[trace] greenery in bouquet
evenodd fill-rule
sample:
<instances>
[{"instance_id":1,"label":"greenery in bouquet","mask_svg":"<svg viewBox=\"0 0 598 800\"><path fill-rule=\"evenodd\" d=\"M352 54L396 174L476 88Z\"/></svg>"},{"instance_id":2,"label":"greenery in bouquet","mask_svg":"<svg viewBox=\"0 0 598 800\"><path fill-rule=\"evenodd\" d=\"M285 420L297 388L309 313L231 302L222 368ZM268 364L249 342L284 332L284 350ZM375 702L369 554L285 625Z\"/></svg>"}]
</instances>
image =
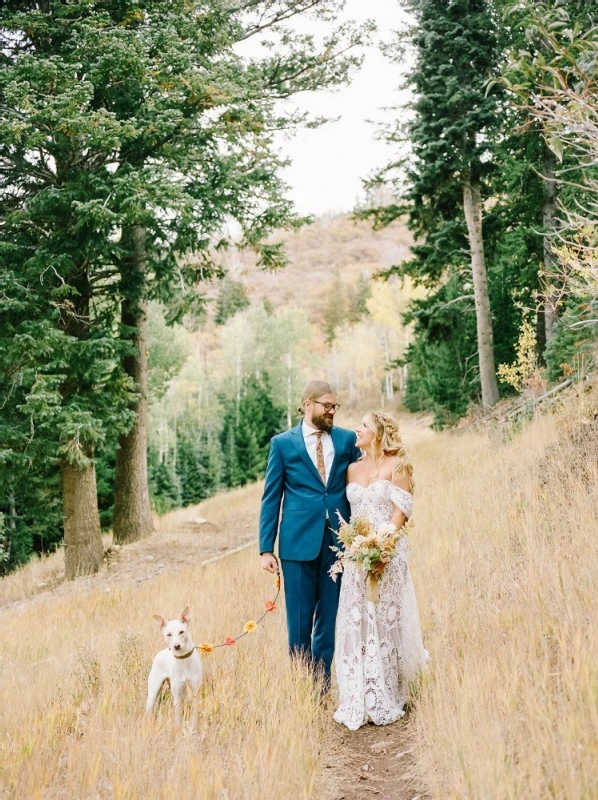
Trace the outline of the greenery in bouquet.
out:
<instances>
[{"instance_id":1,"label":"greenery in bouquet","mask_svg":"<svg viewBox=\"0 0 598 800\"><path fill-rule=\"evenodd\" d=\"M366 591L367 599L378 603L378 582L391 559L395 553L399 541L406 533L403 526L400 530L392 523L385 523L376 528L366 517L356 517L347 523L339 514L340 526L337 533L342 547L333 546L331 549L338 554L338 559L328 571L334 582L343 571L345 562L353 560L366 574Z\"/></svg>"}]
</instances>

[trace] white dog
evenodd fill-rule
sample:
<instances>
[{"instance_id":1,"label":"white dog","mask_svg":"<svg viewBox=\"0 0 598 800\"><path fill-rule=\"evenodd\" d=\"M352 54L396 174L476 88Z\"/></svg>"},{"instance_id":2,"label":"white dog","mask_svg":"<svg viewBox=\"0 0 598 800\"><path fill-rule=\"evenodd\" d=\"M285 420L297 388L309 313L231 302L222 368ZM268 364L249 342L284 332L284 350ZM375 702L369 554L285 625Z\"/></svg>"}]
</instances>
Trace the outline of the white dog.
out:
<instances>
[{"instance_id":1,"label":"white dog","mask_svg":"<svg viewBox=\"0 0 598 800\"><path fill-rule=\"evenodd\" d=\"M168 647L157 654L154 660L148 679L148 695L146 707L146 713L150 713L156 701L161 687L165 680L169 679L174 701L175 717L177 724L181 722L181 704L185 690L188 685L194 694L202 682L203 672L200 655L193 643L188 627L190 620L190 608L186 607L178 619L168 621L159 615L153 615L156 622L162 631Z\"/></svg>"}]
</instances>

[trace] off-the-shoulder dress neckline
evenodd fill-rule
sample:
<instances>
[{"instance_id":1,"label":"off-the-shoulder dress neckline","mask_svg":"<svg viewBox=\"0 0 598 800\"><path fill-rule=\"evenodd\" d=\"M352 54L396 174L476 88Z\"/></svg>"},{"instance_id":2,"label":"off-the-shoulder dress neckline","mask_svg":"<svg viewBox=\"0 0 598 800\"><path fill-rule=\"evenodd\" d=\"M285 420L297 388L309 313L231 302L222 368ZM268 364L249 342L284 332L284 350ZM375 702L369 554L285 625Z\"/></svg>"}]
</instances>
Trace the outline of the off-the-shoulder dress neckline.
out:
<instances>
[{"instance_id":1,"label":"off-the-shoulder dress neckline","mask_svg":"<svg viewBox=\"0 0 598 800\"><path fill-rule=\"evenodd\" d=\"M363 489L368 489L377 484L381 482L392 484L393 488L397 489L405 494L411 495L411 493L399 487L393 485L391 481L387 479L378 479L370 484L365 486L355 481L350 481L347 486L355 485Z\"/></svg>"}]
</instances>

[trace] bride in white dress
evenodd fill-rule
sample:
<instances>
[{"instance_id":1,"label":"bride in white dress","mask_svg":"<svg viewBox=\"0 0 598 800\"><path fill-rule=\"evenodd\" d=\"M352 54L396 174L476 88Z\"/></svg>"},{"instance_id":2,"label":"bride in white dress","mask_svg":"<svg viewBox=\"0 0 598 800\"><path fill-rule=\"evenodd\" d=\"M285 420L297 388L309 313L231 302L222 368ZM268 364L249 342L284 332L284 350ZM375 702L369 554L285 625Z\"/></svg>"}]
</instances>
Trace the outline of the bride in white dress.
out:
<instances>
[{"instance_id":1,"label":"bride in white dress","mask_svg":"<svg viewBox=\"0 0 598 800\"><path fill-rule=\"evenodd\" d=\"M345 563L336 626L335 662L339 693L339 705L334 715L336 721L355 731L368 722L384 725L394 722L404 715L409 692L409 683L425 665L429 657L423 645L415 593L408 565L408 538L403 536L379 583L379 603L366 600L365 575L354 562ZM357 446L363 450L363 457L349 467L347 475L347 496L351 506L352 518L366 516L376 527L390 521L400 528L412 514L412 471L395 421L383 412L369 413L357 429Z\"/></svg>"}]
</instances>

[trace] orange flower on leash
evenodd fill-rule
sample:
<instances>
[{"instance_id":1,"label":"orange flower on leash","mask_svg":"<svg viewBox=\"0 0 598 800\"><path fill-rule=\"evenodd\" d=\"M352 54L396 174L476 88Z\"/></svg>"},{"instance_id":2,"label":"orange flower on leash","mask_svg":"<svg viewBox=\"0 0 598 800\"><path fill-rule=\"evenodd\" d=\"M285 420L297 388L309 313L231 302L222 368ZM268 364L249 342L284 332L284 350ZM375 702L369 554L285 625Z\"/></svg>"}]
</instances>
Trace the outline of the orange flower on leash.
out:
<instances>
[{"instance_id":1,"label":"orange flower on leash","mask_svg":"<svg viewBox=\"0 0 598 800\"><path fill-rule=\"evenodd\" d=\"M235 638L228 636L230 637L226 637L225 641L225 645L229 646L235 644L236 640Z\"/></svg>"},{"instance_id":2,"label":"orange flower on leash","mask_svg":"<svg viewBox=\"0 0 598 800\"><path fill-rule=\"evenodd\" d=\"M250 620L245 623L244 627L244 631L248 633L252 632L256 629L257 625L256 621Z\"/></svg>"},{"instance_id":3,"label":"orange flower on leash","mask_svg":"<svg viewBox=\"0 0 598 800\"><path fill-rule=\"evenodd\" d=\"M278 590L280 587L281 582L279 576L278 575L275 581L275 586Z\"/></svg>"},{"instance_id":4,"label":"orange flower on leash","mask_svg":"<svg viewBox=\"0 0 598 800\"><path fill-rule=\"evenodd\" d=\"M275 610L276 606L276 605L273 601L269 600L265 602L265 607L268 612Z\"/></svg>"},{"instance_id":5,"label":"orange flower on leash","mask_svg":"<svg viewBox=\"0 0 598 800\"><path fill-rule=\"evenodd\" d=\"M210 643L202 643L199 648L201 652L205 653L209 653L213 652L214 648L214 646Z\"/></svg>"}]
</instances>

